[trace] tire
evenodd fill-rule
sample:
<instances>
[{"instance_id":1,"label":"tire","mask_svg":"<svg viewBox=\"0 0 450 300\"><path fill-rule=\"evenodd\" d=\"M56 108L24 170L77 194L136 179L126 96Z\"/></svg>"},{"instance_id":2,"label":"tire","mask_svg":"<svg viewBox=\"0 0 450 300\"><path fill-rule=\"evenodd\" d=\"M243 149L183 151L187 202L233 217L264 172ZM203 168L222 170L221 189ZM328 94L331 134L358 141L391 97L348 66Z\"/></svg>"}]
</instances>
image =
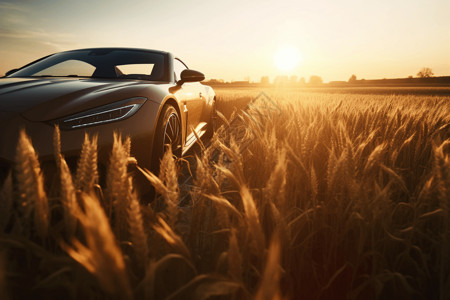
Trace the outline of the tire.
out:
<instances>
[{"instance_id":1,"label":"tire","mask_svg":"<svg viewBox=\"0 0 450 300\"><path fill-rule=\"evenodd\" d=\"M158 121L157 129L154 141L153 150L152 164L151 168L154 174L159 175L160 162L165 152L171 147L173 154L178 157L181 157L182 150L181 143L181 135L182 131L180 119L177 111L172 105L166 104L163 108L160 117Z\"/></svg>"}]
</instances>

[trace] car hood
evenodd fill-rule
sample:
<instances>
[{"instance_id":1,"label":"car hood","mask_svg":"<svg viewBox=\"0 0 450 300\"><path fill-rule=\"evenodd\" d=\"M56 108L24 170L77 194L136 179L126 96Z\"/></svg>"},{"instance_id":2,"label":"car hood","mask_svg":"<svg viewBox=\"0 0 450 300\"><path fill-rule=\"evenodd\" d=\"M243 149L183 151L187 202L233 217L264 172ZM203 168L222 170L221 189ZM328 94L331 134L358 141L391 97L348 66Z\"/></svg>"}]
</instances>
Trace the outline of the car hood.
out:
<instances>
[{"instance_id":1,"label":"car hood","mask_svg":"<svg viewBox=\"0 0 450 300\"><path fill-rule=\"evenodd\" d=\"M18 113L30 121L47 121L83 111L91 108L132 97L141 96L145 96L144 90L148 88L150 82L143 83L142 81L124 80L96 79L62 78L4 78L0 80L0 112Z\"/></svg>"}]
</instances>

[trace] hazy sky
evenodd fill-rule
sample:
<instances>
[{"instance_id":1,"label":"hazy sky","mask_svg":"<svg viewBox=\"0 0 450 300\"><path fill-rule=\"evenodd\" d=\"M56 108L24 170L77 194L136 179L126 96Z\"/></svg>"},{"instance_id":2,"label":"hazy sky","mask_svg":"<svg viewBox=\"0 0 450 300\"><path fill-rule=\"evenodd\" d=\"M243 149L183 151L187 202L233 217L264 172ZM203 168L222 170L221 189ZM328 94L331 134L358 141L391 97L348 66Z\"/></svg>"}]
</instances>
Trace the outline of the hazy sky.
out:
<instances>
[{"instance_id":1,"label":"hazy sky","mask_svg":"<svg viewBox=\"0 0 450 300\"><path fill-rule=\"evenodd\" d=\"M450 0L349 0L335 1L329 0L225 1L201 0L196 1L102 0L0 0L0 74L50 53L78 48L116 46L149 48L170 51L184 60L189 67L204 72L207 78L222 78L226 80L241 80L248 76L253 80L260 80L261 76L268 75L273 79L278 74L296 75L307 79L312 75L320 75L325 81L346 80L354 73L358 79L389 78L413 76L423 67L431 67L436 76L450 75ZM289 72L279 70L274 63L274 57L283 46L295 49L301 57L299 64Z\"/></svg>"}]
</instances>

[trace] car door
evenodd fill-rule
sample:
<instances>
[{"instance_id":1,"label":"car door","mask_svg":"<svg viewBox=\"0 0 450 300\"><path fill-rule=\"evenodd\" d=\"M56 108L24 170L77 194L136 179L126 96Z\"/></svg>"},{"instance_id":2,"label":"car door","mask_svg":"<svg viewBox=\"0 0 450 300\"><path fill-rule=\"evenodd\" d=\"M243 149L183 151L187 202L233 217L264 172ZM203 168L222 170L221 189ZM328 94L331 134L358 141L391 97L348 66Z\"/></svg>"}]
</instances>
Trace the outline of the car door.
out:
<instances>
[{"instance_id":1,"label":"car door","mask_svg":"<svg viewBox=\"0 0 450 300\"><path fill-rule=\"evenodd\" d=\"M180 100L186 105L187 112L185 109L186 117L186 123L187 127L186 134L186 143L188 143L190 138L193 138L193 129L196 129L200 122L204 105L204 96L202 93L202 85L198 82L186 82L181 85L180 93L181 91L182 95ZM177 81L181 79L181 72L188 68L182 61L178 59L174 59L174 64L175 80Z\"/></svg>"}]
</instances>

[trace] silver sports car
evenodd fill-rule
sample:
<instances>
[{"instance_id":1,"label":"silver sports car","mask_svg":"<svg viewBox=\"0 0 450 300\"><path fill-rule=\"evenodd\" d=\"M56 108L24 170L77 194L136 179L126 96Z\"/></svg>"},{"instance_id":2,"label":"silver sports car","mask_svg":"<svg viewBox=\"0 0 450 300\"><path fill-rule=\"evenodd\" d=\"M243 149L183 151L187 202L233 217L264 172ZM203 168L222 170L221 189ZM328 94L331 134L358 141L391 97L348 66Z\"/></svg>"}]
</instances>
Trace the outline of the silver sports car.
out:
<instances>
[{"instance_id":1,"label":"silver sports car","mask_svg":"<svg viewBox=\"0 0 450 300\"><path fill-rule=\"evenodd\" d=\"M61 132L62 153L68 158L78 156L86 132L91 135L98 134L99 156L100 163L107 163L109 150L113 141L113 132L121 132L123 136L131 136L131 153L138 161L140 165L156 171L160 158L169 144L175 154L182 155L202 136L213 131L215 115L215 94L212 88L199 83L205 78L202 73L190 69L178 58L167 52L142 49L120 48L97 48L68 51L50 55L20 68L9 71L0 81L0 183L10 168L15 156L15 150L20 129L24 128L31 139L42 161L51 160L53 153L52 140L55 124L59 125Z\"/></svg>"}]
</instances>

